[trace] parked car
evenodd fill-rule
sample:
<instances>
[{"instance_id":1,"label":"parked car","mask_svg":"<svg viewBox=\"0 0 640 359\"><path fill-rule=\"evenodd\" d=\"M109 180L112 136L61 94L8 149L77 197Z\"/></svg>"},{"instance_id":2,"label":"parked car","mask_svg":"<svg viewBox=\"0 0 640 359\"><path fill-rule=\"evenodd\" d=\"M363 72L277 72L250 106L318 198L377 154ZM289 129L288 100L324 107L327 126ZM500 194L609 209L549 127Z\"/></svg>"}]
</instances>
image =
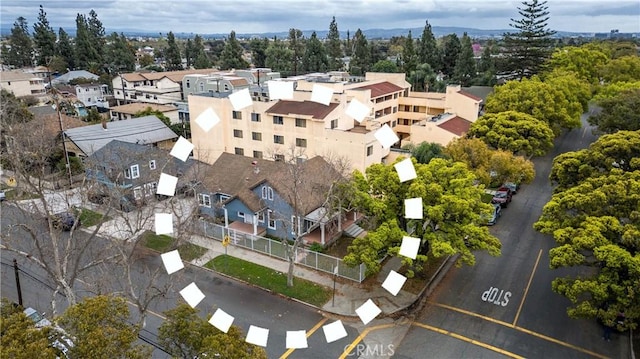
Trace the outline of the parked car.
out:
<instances>
[{"instance_id":1,"label":"parked car","mask_svg":"<svg viewBox=\"0 0 640 359\"><path fill-rule=\"evenodd\" d=\"M505 182L502 187L506 187L510 189L514 195L517 194L518 189L519 191L520 184L515 182Z\"/></svg>"},{"instance_id":2,"label":"parked car","mask_svg":"<svg viewBox=\"0 0 640 359\"><path fill-rule=\"evenodd\" d=\"M492 199L491 203L498 204L505 209L511 201L512 199L512 191L507 187L503 186L499 188L498 188L495 193Z\"/></svg>"},{"instance_id":3,"label":"parked car","mask_svg":"<svg viewBox=\"0 0 640 359\"><path fill-rule=\"evenodd\" d=\"M52 323L47 319L44 316L44 314L42 314L35 310L34 308L28 307L23 311L28 318L32 320L37 328L43 328L41 327L51 326Z\"/></svg>"},{"instance_id":4,"label":"parked car","mask_svg":"<svg viewBox=\"0 0 640 359\"><path fill-rule=\"evenodd\" d=\"M4 190L0 190L0 201L4 201L6 198L6 194Z\"/></svg>"},{"instance_id":5,"label":"parked car","mask_svg":"<svg viewBox=\"0 0 640 359\"><path fill-rule=\"evenodd\" d=\"M65 231L70 231L75 226L76 228L80 226L80 220L77 215L72 212L63 212L55 214L52 218L54 228Z\"/></svg>"},{"instance_id":6,"label":"parked car","mask_svg":"<svg viewBox=\"0 0 640 359\"><path fill-rule=\"evenodd\" d=\"M498 219L501 215L501 211L502 209L501 205L497 203L493 203L493 211L487 222L487 225L491 226L496 224Z\"/></svg>"}]
</instances>

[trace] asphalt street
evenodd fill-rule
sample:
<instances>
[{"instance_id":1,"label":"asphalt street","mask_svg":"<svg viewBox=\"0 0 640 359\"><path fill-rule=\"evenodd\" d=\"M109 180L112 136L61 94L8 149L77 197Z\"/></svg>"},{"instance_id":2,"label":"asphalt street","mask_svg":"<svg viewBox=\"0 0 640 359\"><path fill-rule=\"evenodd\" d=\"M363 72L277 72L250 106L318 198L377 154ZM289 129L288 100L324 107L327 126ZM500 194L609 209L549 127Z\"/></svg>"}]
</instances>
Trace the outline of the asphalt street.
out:
<instances>
[{"instance_id":1,"label":"asphalt street","mask_svg":"<svg viewBox=\"0 0 640 359\"><path fill-rule=\"evenodd\" d=\"M568 318L566 311L569 301L551 290L551 282L555 277L580 273L580 269L550 270L548 252L554 245L553 238L536 232L532 225L539 217L543 207L551 197L553 188L548 179L553 158L560 153L585 148L595 139L583 115L583 128L571 131L558 138L553 153L541 158L535 158L536 176L533 182L522 187L495 226L489 230L503 242L501 257L492 257L484 253L477 253L477 264L473 267L453 268L430 297L427 305L412 324L410 329L395 352L394 358L491 358L499 357L526 358L621 358L628 354L628 336L615 335L610 343L602 340L602 328L593 320L577 320Z\"/></svg>"}]
</instances>

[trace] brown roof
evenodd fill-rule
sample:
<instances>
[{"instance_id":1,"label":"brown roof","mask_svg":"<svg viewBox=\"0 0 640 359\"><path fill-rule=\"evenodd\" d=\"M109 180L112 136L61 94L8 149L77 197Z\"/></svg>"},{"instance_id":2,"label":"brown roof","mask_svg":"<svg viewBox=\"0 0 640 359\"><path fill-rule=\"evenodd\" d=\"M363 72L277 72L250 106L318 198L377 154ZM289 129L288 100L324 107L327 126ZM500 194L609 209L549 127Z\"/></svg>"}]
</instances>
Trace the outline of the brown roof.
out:
<instances>
[{"instance_id":1,"label":"brown roof","mask_svg":"<svg viewBox=\"0 0 640 359\"><path fill-rule=\"evenodd\" d=\"M27 73L19 70L14 70L16 71L0 71L0 81L2 82L15 81L28 81L32 79L41 79L36 75L31 73Z\"/></svg>"},{"instance_id":2,"label":"brown roof","mask_svg":"<svg viewBox=\"0 0 640 359\"><path fill-rule=\"evenodd\" d=\"M403 88L396 85L392 83L386 81L380 83L372 84L354 88L356 90L364 90L371 89L371 98L375 98L387 95L394 93L403 91Z\"/></svg>"},{"instance_id":3,"label":"brown roof","mask_svg":"<svg viewBox=\"0 0 640 359\"><path fill-rule=\"evenodd\" d=\"M438 125L438 127L455 134L458 136L461 136L468 131L472 122L458 116L456 116Z\"/></svg>"},{"instance_id":4,"label":"brown roof","mask_svg":"<svg viewBox=\"0 0 640 359\"><path fill-rule=\"evenodd\" d=\"M297 189L300 200L299 204L301 212L308 214L322 205L324 201L324 194L333 180L337 179L337 173L320 155L306 161L298 167L293 167L289 164L284 162L265 160L258 160L249 157L227 153L223 153L214 164L209 167L202 181L203 185L210 191L214 193L222 193L232 196L228 201L238 198L254 212L258 212L266 207L262 202L261 198L252 192L255 187L267 181L274 188L278 195L283 197L289 203L293 202L294 192L293 188L294 178L292 172L296 171L299 177L298 183L303 185Z\"/></svg>"},{"instance_id":5,"label":"brown roof","mask_svg":"<svg viewBox=\"0 0 640 359\"><path fill-rule=\"evenodd\" d=\"M89 124L75 117L68 116L64 114L61 114L59 119L57 111L52 108L50 110L42 111L41 109L38 111L31 111L34 115L33 120L21 125L19 131L23 130L34 135L46 136L50 138L54 138L60 135L61 131L60 126L60 122L62 122L62 127L66 130L73 128L82 127Z\"/></svg>"},{"instance_id":6,"label":"brown roof","mask_svg":"<svg viewBox=\"0 0 640 359\"><path fill-rule=\"evenodd\" d=\"M460 90L458 93L465 96L477 101L482 101L482 98L476 96L467 92Z\"/></svg>"},{"instance_id":7,"label":"brown roof","mask_svg":"<svg viewBox=\"0 0 640 359\"><path fill-rule=\"evenodd\" d=\"M142 81L149 80L158 80L166 77L176 82L181 82L185 75L194 74L210 74L214 72L218 72L218 69L199 69L195 70L185 70L171 71L157 72L135 73L126 73L121 76L126 80L130 82Z\"/></svg>"},{"instance_id":8,"label":"brown roof","mask_svg":"<svg viewBox=\"0 0 640 359\"><path fill-rule=\"evenodd\" d=\"M177 110L177 108L173 106L161 105L146 103L131 103L129 104L112 107L110 109L111 111L116 112L128 114L132 114L132 115L145 110L150 107L153 111L168 112Z\"/></svg>"},{"instance_id":9,"label":"brown roof","mask_svg":"<svg viewBox=\"0 0 640 359\"><path fill-rule=\"evenodd\" d=\"M248 85L248 80L245 78L235 78L228 81L234 86L244 86Z\"/></svg>"},{"instance_id":10,"label":"brown roof","mask_svg":"<svg viewBox=\"0 0 640 359\"><path fill-rule=\"evenodd\" d=\"M331 103L327 106L313 101L296 101L280 100L265 112L269 113L287 115L305 115L317 119L323 119L331 113L338 105L337 103Z\"/></svg>"}]
</instances>

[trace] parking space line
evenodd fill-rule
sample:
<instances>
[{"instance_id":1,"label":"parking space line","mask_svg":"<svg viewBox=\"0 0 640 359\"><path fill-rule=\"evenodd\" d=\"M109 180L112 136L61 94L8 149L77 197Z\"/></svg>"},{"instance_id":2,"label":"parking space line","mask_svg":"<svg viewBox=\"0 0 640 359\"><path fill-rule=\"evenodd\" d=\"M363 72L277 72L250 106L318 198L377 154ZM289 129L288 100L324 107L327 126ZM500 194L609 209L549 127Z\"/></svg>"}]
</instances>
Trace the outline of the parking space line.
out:
<instances>
[{"instance_id":1,"label":"parking space line","mask_svg":"<svg viewBox=\"0 0 640 359\"><path fill-rule=\"evenodd\" d=\"M370 327L363 330L361 334L348 345L344 350L342 354L338 359L345 359L351 352L359 343L361 341L367 336L369 332L376 330L388 328L396 326L393 322L388 324L383 324Z\"/></svg>"},{"instance_id":2,"label":"parking space line","mask_svg":"<svg viewBox=\"0 0 640 359\"><path fill-rule=\"evenodd\" d=\"M513 322L513 326L515 327L525 301L534 276L542 254L543 250L541 248L538 255L538 256L530 276L528 283L526 287L521 301L516 314L515 318Z\"/></svg>"},{"instance_id":3,"label":"parking space line","mask_svg":"<svg viewBox=\"0 0 640 359\"><path fill-rule=\"evenodd\" d=\"M428 330L429 330L452 337L456 339L464 341L481 347L504 355L513 358L522 359L526 358L516 354L494 346L464 336L450 331L428 325L422 323L414 322L411 324Z\"/></svg>"},{"instance_id":4,"label":"parking space line","mask_svg":"<svg viewBox=\"0 0 640 359\"><path fill-rule=\"evenodd\" d=\"M609 359L609 357L559 340L531 330L516 326L513 324L502 321L462 309L447 305L434 302L429 302L429 304L446 309L482 319L488 321L510 328L553 343L587 354L600 359Z\"/></svg>"},{"instance_id":5,"label":"parking space line","mask_svg":"<svg viewBox=\"0 0 640 359\"><path fill-rule=\"evenodd\" d=\"M326 317L321 320L312 328L308 331L307 330L306 337L308 338L324 324L328 319ZM292 353L297 349L293 348L289 348L285 353L280 356L280 359L286 359Z\"/></svg>"}]
</instances>

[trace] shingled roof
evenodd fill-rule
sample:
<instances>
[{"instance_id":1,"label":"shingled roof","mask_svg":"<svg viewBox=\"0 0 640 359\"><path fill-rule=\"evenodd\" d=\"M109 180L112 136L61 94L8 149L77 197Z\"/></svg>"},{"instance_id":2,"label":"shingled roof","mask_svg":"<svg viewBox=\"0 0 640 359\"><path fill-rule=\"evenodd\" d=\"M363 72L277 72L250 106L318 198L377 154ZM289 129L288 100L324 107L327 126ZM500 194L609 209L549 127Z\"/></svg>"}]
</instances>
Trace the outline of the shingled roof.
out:
<instances>
[{"instance_id":1,"label":"shingled roof","mask_svg":"<svg viewBox=\"0 0 640 359\"><path fill-rule=\"evenodd\" d=\"M258 160L244 156L227 153L223 153L213 165L209 167L202 182L205 187L212 192L225 194L232 196L227 202L237 198L253 211L257 212L265 208L260 198L251 191L264 182L268 182L283 199L293 206L294 191L294 176L291 171L297 171L298 183L297 192L300 199L299 210L306 215L324 204L325 193L332 181L338 178L337 172L321 156L317 156L304 162L298 167L281 161Z\"/></svg>"},{"instance_id":2,"label":"shingled roof","mask_svg":"<svg viewBox=\"0 0 640 359\"><path fill-rule=\"evenodd\" d=\"M448 131L457 135L457 136L461 136L466 133L467 133L472 123L464 118L457 116L455 116L445 122L438 124L438 127Z\"/></svg>"},{"instance_id":3,"label":"shingled roof","mask_svg":"<svg viewBox=\"0 0 640 359\"><path fill-rule=\"evenodd\" d=\"M403 88L396 85L392 83L386 81L381 83L371 84L359 87L355 87L354 90L364 90L371 89L371 98L375 98L403 91Z\"/></svg>"},{"instance_id":4,"label":"shingled roof","mask_svg":"<svg viewBox=\"0 0 640 359\"><path fill-rule=\"evenodd\" d=\"M266 111L266 113L286 115L288 116L299 115L310 116L315 119L324 119L339 105L336 103L330 103L327 107L326 105L311 101L297 101L281 100Z\"/></svg>"}]
</instances>

